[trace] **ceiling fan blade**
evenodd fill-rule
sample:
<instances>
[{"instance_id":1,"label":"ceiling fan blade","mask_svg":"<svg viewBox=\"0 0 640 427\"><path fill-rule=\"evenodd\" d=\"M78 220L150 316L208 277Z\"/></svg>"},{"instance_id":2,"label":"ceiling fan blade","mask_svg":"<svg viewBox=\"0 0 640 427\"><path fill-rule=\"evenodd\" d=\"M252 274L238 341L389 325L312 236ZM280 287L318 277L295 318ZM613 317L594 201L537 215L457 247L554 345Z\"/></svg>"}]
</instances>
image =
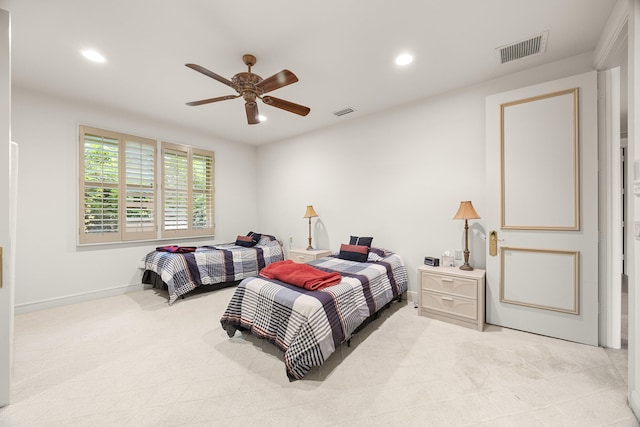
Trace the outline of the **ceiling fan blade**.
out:
<instances>
[{"instance_id":1,"label":"ceiling fan blade","mask_svg":"<svg viewBox=\"0 0 640 427\"><path fill-rule=\"evenodd\" d=\"M247 117L248 124L258 124L260 123L258 110L256 102L247 102L246 101L245 106Z\"/></svg>"},{"instance_id":2,"label":"ceiling fan blade","mask_svg":"<svg viewBox=\"0 0 640 427\"><path fill-rule=\"evenodd\" d=\"M310 108L284 100L274 97L268 96L263 98L262 97L263 102L268 105L288 111L302 116L306 116L310 112Z\"/></svg>"},{"instance_id":3,"label":"ceiling fan blade","mask_svg":"<svg viewBox=\"0 0 640 427\"><path fill-rule=\"evenodd\" d=\"M199 65L189 63L184 65L192 69L210 77L224 84L236 89L235 85L229 80L203 67Z\"/></svg>"},{"instance_id":4,"label":"ceiling fan blade","mask_svg":"<svg viewBox=\"0 0 640 427\"><path fill-rule=\"evenodd\" d=\"M186 105L191 106L196 106L226 100L234 99L240 96L241 95L226 95L228 96L223 96L219 97L206 99L197 101L189 102L186 103Z\"/></svg>"},{"instance_id":5,"label":"ceiling fan blade","mask_svg":"<svg viewBox=\"0 0 640 427\"><path fill-rule=\"evenodd\" d=\"M285 69L277 73L272 76L265 79L256 84L256 87L263 89L263 93L267 93L298 81L298 79L295 74L290 71Z\"/></svg>"}]
</instances>

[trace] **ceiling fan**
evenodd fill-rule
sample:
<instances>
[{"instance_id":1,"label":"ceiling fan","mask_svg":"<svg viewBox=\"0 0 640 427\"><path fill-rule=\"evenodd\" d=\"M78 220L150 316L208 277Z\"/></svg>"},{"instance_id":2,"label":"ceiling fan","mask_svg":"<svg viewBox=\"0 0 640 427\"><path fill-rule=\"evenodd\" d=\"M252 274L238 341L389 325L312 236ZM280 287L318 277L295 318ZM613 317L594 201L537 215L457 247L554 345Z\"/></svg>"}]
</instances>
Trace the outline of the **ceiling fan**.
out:
<instances>
[{"instance_id":1,"label":"ceiling fan","mask_svg":"<svg viewBox=\"0 0 640 427\"><path fill-rule=\"evenodd\" d=\"M305 117L310 112L310 108L271 96L264 96L265 94L298 81L294 73L285 69L265 79L251 72L251 68L256 62L256 57L246 53L242 59L248 67L248 71L238 73L229 80L197 64L184 64L188 67L214 79L234 89L238 94L200 100L186 103L190 106L195 106L242 97L245 101L245 107L248 124L256 124L260 123L256 99L260 99L265 104L291 112Z\"/></svg>"}]
</instances>

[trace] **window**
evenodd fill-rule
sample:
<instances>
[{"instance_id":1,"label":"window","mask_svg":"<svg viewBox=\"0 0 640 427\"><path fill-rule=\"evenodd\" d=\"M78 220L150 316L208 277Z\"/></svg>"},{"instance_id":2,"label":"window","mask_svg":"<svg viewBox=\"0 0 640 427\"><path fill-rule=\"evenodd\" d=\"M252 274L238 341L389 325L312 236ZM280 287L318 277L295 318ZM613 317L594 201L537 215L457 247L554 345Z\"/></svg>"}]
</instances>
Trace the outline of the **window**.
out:
<instances>
[{"instance_id":1,"label":"window","mask_svg":"<svg viewBox=\"0 0 640 427\"><path fill-rule=\"evenodd\" d=\"M213 235L214 153L185 146L163 143L163 155L161 159L156 156L158 141L84 126L80 126L80 213L79 240L80 244L155 239L160 238ZM162 227L158 227L158 212L162 212ZM158 189L158 182L163 183L162 200Z\"/></svg>"},{"instance_id":2,"label":"window","mask_svg":"<svg viewBox=\"0 0 640 427\"><path fill-rule=\"evenodd\" d=\"M213 234L213 187L214 154L208 151L163 142L162 146L163 176L163 224L162 233L163 237L174 237L209 235Z\"/></svg>"}]
</instances>

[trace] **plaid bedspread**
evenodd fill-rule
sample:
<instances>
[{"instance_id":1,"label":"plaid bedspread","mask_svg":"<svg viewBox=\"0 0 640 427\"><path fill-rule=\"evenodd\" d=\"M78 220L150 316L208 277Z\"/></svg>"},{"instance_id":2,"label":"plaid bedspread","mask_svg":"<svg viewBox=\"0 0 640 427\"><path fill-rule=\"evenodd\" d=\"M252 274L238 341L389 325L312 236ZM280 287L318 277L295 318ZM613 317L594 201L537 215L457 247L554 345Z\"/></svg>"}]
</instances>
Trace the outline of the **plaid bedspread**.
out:
<instances>
[{"instance_id":1,"label":"plaid bedspread","mask_svg":"<svg viewBox=\"0 0 640 427\"><path fill-rule=\"evenodd\" d=\"M355 329L369 317L406 291L408 286L406 266L399 255L392 254L377 262L360 263L332 257L322 258L308 263L315 267L328 272L338 271L344 276L339 284L317 291L310 291L278 281L257 277L245 279L239 284L220 322L231 338L237 329L246 330L271 342L284 352L286 372L290 380L300 379L314 366L319 366L334 352L338 345L350 338Z\"/></svg>"},{"instance_id":2,"label":"plaid bedspread","mask_svg":"<svg viewBox=\"0 0 640 427\"><path fill-rule=\"evenodd\" d=\"M148 253L141 262L140 268L154 272L159 275L168 288L170 305L181 295L185 294L199 286L234 281L257 275L260 269L273 262L282 261L284 257L283 247L278 240L264 242L260 241L255 247L244 247L229 243L220 245L199 247L194 252L186 253L174 253L155 251Z\"/></svg>"}]
</instances>

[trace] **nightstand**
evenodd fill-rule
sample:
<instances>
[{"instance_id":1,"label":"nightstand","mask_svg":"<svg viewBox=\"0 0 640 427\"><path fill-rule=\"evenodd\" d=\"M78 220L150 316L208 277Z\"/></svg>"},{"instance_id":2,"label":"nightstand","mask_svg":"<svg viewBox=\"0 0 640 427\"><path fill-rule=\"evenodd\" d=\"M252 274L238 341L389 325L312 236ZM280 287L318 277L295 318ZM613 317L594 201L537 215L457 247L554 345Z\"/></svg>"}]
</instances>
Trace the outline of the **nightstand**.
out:
<instances>
[{"instance_id":1,"label":"nightstand","mask_svg":"<svg viewBox=\"0 0 640 427\"><path fill-rule=\"evenodd\" d=\"M288 259L289 259L297 263L306 263L326 256L331 255L331 251L323 249L314 249L310 250L302 249L290 249L288 252Z\"/></svg>"},{"instance_id":2,"label":"nightstand","mask_svg":"<svg viewBox=\"0 0 640 427\"><path fill-rule=\"evenodd\" d=\"M418 268L419 300L419 315L428 317L483 331L485 319L485 271L481 269L475 269L471 271L462 270L457 267L438 267L422 266Z\"/></svg>"}]
</instances>

